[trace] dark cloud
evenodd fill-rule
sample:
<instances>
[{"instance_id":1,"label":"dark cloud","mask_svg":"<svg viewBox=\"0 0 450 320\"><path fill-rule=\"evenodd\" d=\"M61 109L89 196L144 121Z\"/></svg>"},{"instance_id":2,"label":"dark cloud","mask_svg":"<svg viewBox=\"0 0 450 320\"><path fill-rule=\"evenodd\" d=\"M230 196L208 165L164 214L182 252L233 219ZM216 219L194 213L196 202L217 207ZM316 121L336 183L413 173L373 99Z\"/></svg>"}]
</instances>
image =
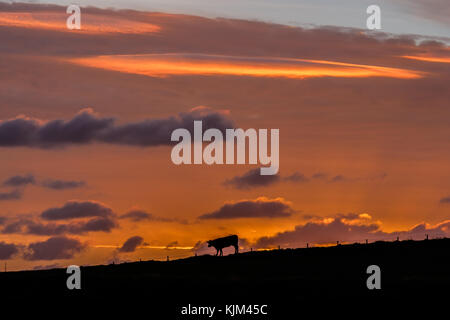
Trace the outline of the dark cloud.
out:
<instances>
[{"instance_id":1,"label":"dark cloud","mask_svg":"<svg viewBox=\"0 0 450 320\"><path fill-rule=\"evenodd\" d=\"M82 187L86 185L87 184L83 181L79 181L61 180L56 179L56 180L52 179L48 179L44 181L43 180L42 185L44 187L55 190L61 190L72 189Z\"/></svg>"},{"instance_id":2,"label":"dark cloud","mask_svg":"<svg viewBox=\"0 0 450 320\"><path fill-rule=\"evenodd\" d=\"M58 224L54 223L42 223L27 219L15 221L4 226L0 233L7 234L17 233L24 234L54 236L66 234L83 234L89 232L109 232L118 226L117 222L110 218L94 218L87 221L72 223L62 223Z\"/></svg>"},{"instance_id":3,"label":"dark cloud","mask_svg":"<svg viewBox=\"0 0 450 320\"><path fill-rule=\"evenodd\" d=\"M450 204L450 196L448 197L441 198L439 202L442 204Z\"/></svg>"},{"instance_id":4,"label":"dark cloud","mask_svg":"<svg viewBox=\"0 0 450 320\"><path fill-rule=\"evenodd\" d=\"M120 126L112 127L104 133L100 139L105 142L109 143L120 144L144 146L149 146L168 145L172 144L170 137L172 132L176 129L181 128L187 128L193 136L193 128L194 120L203 120L203 131L212 128L216 128L224 132L226 128L233 128L234 124L227 116L222 113L216 112L206 108L196 108L188 112L183 112L178 115L164 119L146 120L141 122L128 124Z\"/></svg>"},{"instance_id":5,"label":"dark cloud","mask_svg":"<svg viewBox=\"0 0 450 320\"><path fill-rule=\"evenodd\" d=\"M80 218L91 217L106 217L114 215L112 209L103 204L99 202L93 201L68 201L64 206L55 208L51 208L46 210L41 213L41 217L46 220L60 220Z\"/></svg>"},{"instance_id":6,"label":"dark cloud","mask_svg":"<svg viewBox=\"0 0 450 320\"><path fill-rule=\"evenodd\" d=\"M282 181L289 182L306 182L310 180L307 177L300 173L296 172L288 176L283 177L279 174L275 175L260 175L260 168L250 170L242 175L234 177L225 181L224 185L233 187L237 189L249 189L257 187L264 187L272 185Z\"/></svg>"},{"instance_id":7,"label":"dark cloud","mask_svg":"<svg viewBox=\"0 0 450 320\"><path fill-rule=\"evenodd\" d=\"M347 181L347 178L342 175L338 175L334 176L333 178L331 178L330 182L343 182Z\"/></svg>"},{"instance_id":8,"label":"dark cloud","mask_svg":"<svg viewBox=\"0 0 450 320\"><path fill-rule=\"evenodd\" d=\"M134 252L138 246L142 244L143 242L143 238L139 236L133 236L126 240L122 246L117 250L120 252Z\"/></svg>"},{"instance_id":9,"label":"dark cloud","mask_svg":"<svg viewBox=\"0 0 450 320\"><path fill-rule=\"evenodd\" d=\"M11 222L5 225L2 230L1 233L6 234L21 233L25 225L30 224L28 223L33 223L33 221L28 219L19 219L19 220Z\"/></svg>"},{"instance_id":10,"label":"dark cloud","mask_svg":"<svg viewBox=\"0 0 450 320\"><path fill-rule=\"evenodd\" d=\"M16 245L11 243L9 244L4 242L0 242L0 260L6 260L10 259L16 254L19 252L19 247Z\"/></svg>"},{"instance_id":11,"label":"dark cloud","mask_svg":"<svg viewBox=\"0 0 450 320\"><path fill-rule=\"evenodd\" d=\"M309 180L306 176L298 172L296 172L292 174L283 178L283 180L290 182L308 182Z\"/></svg>"},{"instance_id":12,"label":"dark cloud","mask_svg":"<svg viewBox=\"0 0 450 320\"><path fill-rule=\"evenodd\" d=\"M385 232L381 230L380 225L371 221L370 215L366 214L340 214L333 218L316 220L300 225L295 226L294 230L290 230L278 233L274 236L262 237L257 241L256 246L262 248L274 247L280 245L286 247L296 247L303 246L307 243L314 244L336 243L336 241L345 242L362 242L367 239L372 241L379 240L395 240L397 236L406 239L412 238L423 239L427 233L431 237L442 237L449 236L450 224L450 220L445 221L434 226L430 226L424 223L418 225L406 231Z\"/></svg>"},{"instance_id":13,"label":"dark cloud","mask_svg":"<svg viewBox=\"0 0 450 320\"><path fill-rule=\"evenodd\" d=\"M153 220L154 218L154 216L153 215L142 210L132 210L128 212L119 217L122 219L129 219L135 222L137 222L145 220Z\"/></svg>"},{"instance_id":14,"label":"dark cloud","mask_svg":"<svg viewBox=\"0 0 450 320\"><path fill-rule=\"evenodd\" d=\"M35 184L36 181L35 180L34 176L31 174L27 174L29 175L20 176L20 175L9 177L11 178L6 179L3 183L4 186L18 187L30 184Z\"/></svg>"},{"instance_id":15,"label":"dark cloud","mask_svg":"<svg viewBox=\"0 0 450 320\"><path fill-rule=\"evenodd\" d=\"M84 223L79 224L74 230L78 231L79 233L90 232L109 232L114 228L118 227L118 224L112 219L108 217L101 217L97 218L94 218ZM72 233L77 233L73 231L72 231Z\"/></svg>"},{"instance_id":16,"label":"dark cloud","mask_svg":"<svg viewBox=\"0 0 450 320\"><path fill-rule=\"evenodd\" d=\"M382 174L367 178L349 178L342 175L336 175L328 179L328 175L324 173L315 173L310 178L299 172L295 172L287 176L283 176L279 174L275 175L267 176L260 175L259 169L253 169L242 175L234 177L225 181L223 185L235 187L236 189L247 190L252 188L269 186L280 182L305 183L314 180L318 180L331 183L340 182L348 182L364 180L374 180L383 179L388 175Z\"/></svg>"},{"instance_id":17,"label":"dark cloud","mask_svg":"<svg viewBox=\"0 0 450 320\"><path fill-rule=\"evenodd\" d=\"M38 222L30 221L24 220L26 221L17 222L6 227L10 229L5 228L2 232L8 231L16 233L21 233L37 235L43 235L54 236L61 235L65 233L68 233L69 229L69 225L63 224L56 224L52 223L44 224ZM12 225L16 228L11 228Z\"/></svg>"},{"instance_id":18,"label":"dark cloud","mask_svg":"<svg viewBox=\"0 0 450 320\"><path fill-rule=\"evenodd\" d=\"M106 217L100 217L98 218L93 218L87 221L83 222L64 224L57 224L51 223L45 224L34 222L26 224L26 230L23 232L27 234L42 235L61 235L66 233L75 234L83 234L89 232L109 232L115 228L119 226L113 219Z\"/></svg>"},{"instance_id":19,"label":"dark cloud","mask_svg":"<svg viewBox=\"0 0 450 320\"><path fill-rule=\"evenodd\" d=\"M7 200L17 200L22 198L22 193L21 191L16 189L9 192L0 192L0 201Z\"/></svg>"},{"instance_id":20,"label":"dark cloud","mask_svg":"<svg viewBox=\"0 0 450 320\"><path fill-rule=\"evenodd\" d=\"M4 226L0 233L7 234L17 233L20 234L45 235L54 236L68 234L82 234L90 232L109 232L113 229L119 227L119 225L116 220L116 216L111 208L99 202L91 201L70 201L61 207L47 209L41 213L40 218L52 222L42 223L37 219L28 217L22 218L10 219L3 221ZM75 221L60 223L56 223L52 221L58 222L73 219L80 219Z\"/></svg>"},{"instance_id":21,"label":"dark cloud","mask_svg":"<svg viewBox=\"0 0 450 320\"><path fill-rule=\"evenodd\" d=\"M111 126L114 120L113 118L97 118L91 109L82 109L75 117L68 121L60 120L55 120L46 122L36 119L24 117L20 117L13 119L0 122L0 146L9 147L23 146L32 147L39 147L43 148L67 144L80 144L92 142L96 137L99 132Z\"/></svg>"},{"instance_id":22,"label":"dark cloud","mask_svg":"<svg viewBox=\"0 0 450 320\"><path fill-rule=\"evenodd\" d=\"M47 260L68 259L72 258L77 254L83 251L87 246L78 240L73 238L69 238L62 236L52 237L44 241L40 242L35 242L28 245L27 250L24 255L25 260Z\"/></svg>"},{"instance_id":23,"label":"dark cloud","mask_svg":"<svg viewBox=\"0 0 450 320\"><path fill-rule=\"evenodd\" d=\"M234 187L238 189L248 189L254 187L267 186L272 185L280 181L280 175L260 175L260 168L250 170L241 176L237 176L225 181L224 184Z\"/></svg>"},{"instance_id":24,"label":"dark cloud","mask_svg":"<svg viewBox=\"0 0 450 320\"><path fill-rule=\"evenodd\" d=\"M86 182L82 181L61 180L57 179L46 179L40 184L44 187L56 190L70 189L84 186ZM26 175L19 175L13 176L7 179L3 182L3 186L14 187L20 187L25 186L31 184L36 184L36 179L31 173Z\"/></svg>"},{"instance_id":25,"label":"dark cloud","mask_svg":"<svg viewBox=\"0 0 450 320\"><path fill-rule=\"evenodd\" d=\"M232 122L224 113L213 111L207 108L195 108L188 112L183 112L171 117L160 119L150 119L122 125L114 125L115 118L100 118L90 109L83 109L70 120L54 120L47 122L31 118L21 117L0 122L0 146L7 147L15 147L20 146L46 148L76 144L85 144L93 142L142 146L172 145L171 138L172 131L178 128L185 128L193 132L193 120L202 120L204 129L215 128L222 130L234 127Z\"/></svg>"},{"instance_id":26,"label":"dark cloud","mask_svg":"<svg viewBox=\"0 0 450 320\"><path fill-rule=\"evenodd\" d=\"M86 221L70 223L43 223L28 219L21 219L10 223L4 226L1 233L6 234L18 233L22 234L41 235L45 235L52 236L68 234L82 234L90 232L109 232L118 226L117 222L113 219L109 217L96 217Z\"/></svg>"},{"instance_id":27,"label":"dark cloud","mask_svg":"<svg viewBox=\"0 0 450 320\"><path fill-rule=\"evenodd\" d=\"M271 199L265 197L261 197L253 200L243 200L233 203L227 203L217 210L200 216L199 219L224 219L247 218L269 218L288 217L292 215L295 211L291 208L290 203L281 198Z\"/></svg>"},{"instance_id":28,"label":"dark cloud","mask_svg":"<svg viewBox=\"0 0 450 320\"><path fill-rule=\"evenodd\" d=\"M314 179L326 179L328 175L325 173L319 172L312 175L313 180Z\"/></svg>"}]
</instances>

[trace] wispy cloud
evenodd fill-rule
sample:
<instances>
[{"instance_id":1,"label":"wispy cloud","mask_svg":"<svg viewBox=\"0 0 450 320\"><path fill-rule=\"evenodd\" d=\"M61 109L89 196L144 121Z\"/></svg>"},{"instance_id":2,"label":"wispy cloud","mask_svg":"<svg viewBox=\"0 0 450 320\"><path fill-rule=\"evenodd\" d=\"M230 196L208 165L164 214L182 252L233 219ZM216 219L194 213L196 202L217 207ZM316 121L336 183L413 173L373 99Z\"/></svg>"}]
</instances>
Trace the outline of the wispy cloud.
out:
<instances>
[{"instance_id":1,"label":"wispy cloud","mask_svg":"<svg viewBox=\"0 0 450 320\"><path fill-rule=\"evenodd\" d=\"M110 33L131 34L140 34L160 32L161 28L157 25L149 23L130 20L120 16L108 15L99 13L95 14L82 12L82 28L79 30L69 30L66 25L66 20L69 16L64 11L56 12L30 12L16 11L14 12L0 12L0 26L13 27L32 29L38 29L85 34L106 34Z\"/></svg>"},{"instance_id":2,"label":"wispy cloud","mask_svg":"<svg viewBox=\"0 0 450 320\"><path fill-rule=\"evenodd\" d=\"M267 57L260 57L226 56L199 54L142 54L140 55L115 55L80 58L72 58L67 61L77 64L90 67L155 77L181 75L222 75L241 76L294 78L339 77L348 78L383 77L403 79L415 79L423 77L426 73L413 70L372 65L354 64L334 61Z\"/></svg>"}]
</instances>

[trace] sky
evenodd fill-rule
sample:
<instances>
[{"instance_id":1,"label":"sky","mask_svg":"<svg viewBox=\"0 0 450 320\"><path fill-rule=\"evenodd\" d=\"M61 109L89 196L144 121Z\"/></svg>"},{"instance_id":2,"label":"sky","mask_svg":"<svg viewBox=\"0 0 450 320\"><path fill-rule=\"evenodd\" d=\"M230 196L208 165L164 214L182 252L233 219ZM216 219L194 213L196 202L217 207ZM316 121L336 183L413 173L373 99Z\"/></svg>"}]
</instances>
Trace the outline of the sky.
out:
<instances>
[{"instance_id":1,"label":"sky","mask_svg":"<svg viewBox=\"0 0 450 320\"><path fill-rule=\"evenodd\" d=\"M289 247L370 241L450 236L449 107L450 53L445 41L449 25L442 2L435 0L420 11L422 1L404 1L412 27L417 20L427 21L426 41L414 31L408 32L400 24L387 33L369 31L350 18L325 22L325 15L299 16L299 23L290 23L289 11L281 4L279 17L270 8L276 2L260 1L261 8L252 13L249 1L236 2L236 6L194 4L190 9L182 2L171 2L173 9L154 2L156 12L145 2L127 2L134 12L82 7L82 30L67 30L65 7L54 5L0 3L0 155L0 261L7 262L9 270L35 269L150 259L164 260L215 252L204 245L206 240L238 233L242 250ZM258 165L175 165L171 160L170 133L177 128L192 129L193 120L202 120L207 128L263 128L280 130L280 172L275 176L260 176ZM344 2L346 10L352 10L350 2ZM288 8L295 2L283 2Z\"/></svg>"},{"instance_id":2,"label":"sky","mask_svg":"<svg viewBox=\"0 0 450 320\"><path fill-rule=\"evenodd\" d=\"M116 8L188 14L215 18L216 17L232 18L263 21L288 25L312 27L325 25L358 28L365 28L367 16L366 10L368 6L375 4L381 8L382 18L382 31L399 34L417 34L431 36L450 37L450 7L447 0L374 0L261 0L153 0L61 0L35 1L17 1L19 2L60 4L66 6L73 3L83 6L90 6L106 8Z\"/></svg>"}]
</instances>

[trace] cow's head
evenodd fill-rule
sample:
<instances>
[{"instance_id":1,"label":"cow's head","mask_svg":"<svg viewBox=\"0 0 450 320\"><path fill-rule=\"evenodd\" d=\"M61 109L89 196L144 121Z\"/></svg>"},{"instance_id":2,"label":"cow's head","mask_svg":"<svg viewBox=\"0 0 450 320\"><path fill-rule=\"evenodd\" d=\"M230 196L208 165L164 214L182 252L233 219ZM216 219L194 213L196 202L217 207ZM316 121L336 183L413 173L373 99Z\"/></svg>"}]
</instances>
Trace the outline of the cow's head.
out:
<instances>
[{"instance_id":1,"label":"cow's head","mask_svg":"<svg viewBox=\"0 0 450 320\"><path fill-rule=\"evenodd\" d=\"M210 239L208 242L207 240L208 247L211 247L212 246L211 241Z\"/></svg>"}]
</instances>

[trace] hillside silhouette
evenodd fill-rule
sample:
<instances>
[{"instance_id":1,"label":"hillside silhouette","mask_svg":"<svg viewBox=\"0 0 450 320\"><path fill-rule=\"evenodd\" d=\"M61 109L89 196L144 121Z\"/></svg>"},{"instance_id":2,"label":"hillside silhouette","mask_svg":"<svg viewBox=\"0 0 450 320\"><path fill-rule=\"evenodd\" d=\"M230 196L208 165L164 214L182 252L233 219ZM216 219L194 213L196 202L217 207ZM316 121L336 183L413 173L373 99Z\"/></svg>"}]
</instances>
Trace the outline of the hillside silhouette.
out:
<instances>
[{"instance_id":1,"label":"hillside silhouette","mask_svg":"<svg viewBox=\"0 0 450 320\"><path fill-rule=\"evenodd\" d=\"M47 305L55 303L84 306L88 305L103 306L108 309L132 307L133 312L151 314L165 314L160 319L203 319L208 317L180 317L179 310L183 305L269 304L270 317L245 317L241 319L283 319L283 315L292 315L318 304L348 306L357 304L371 308L389 305L406 306L419 301L423 307L426 300L436 302L440 299L447 299L450 286L450 239L432 239L434 240L382 242L296 249L249 252L221 257L206 255L171 261L145 261L112 265L81 267L82 290L67 290L66 285L66 269L60 269L0 273L1 290L10 298L31 301ZM368 266L374 264L381 268L381 290L368 290L366 284ZM215 315L213 319L231 319L222 315Z\"/></svg>"}]
</instances>

